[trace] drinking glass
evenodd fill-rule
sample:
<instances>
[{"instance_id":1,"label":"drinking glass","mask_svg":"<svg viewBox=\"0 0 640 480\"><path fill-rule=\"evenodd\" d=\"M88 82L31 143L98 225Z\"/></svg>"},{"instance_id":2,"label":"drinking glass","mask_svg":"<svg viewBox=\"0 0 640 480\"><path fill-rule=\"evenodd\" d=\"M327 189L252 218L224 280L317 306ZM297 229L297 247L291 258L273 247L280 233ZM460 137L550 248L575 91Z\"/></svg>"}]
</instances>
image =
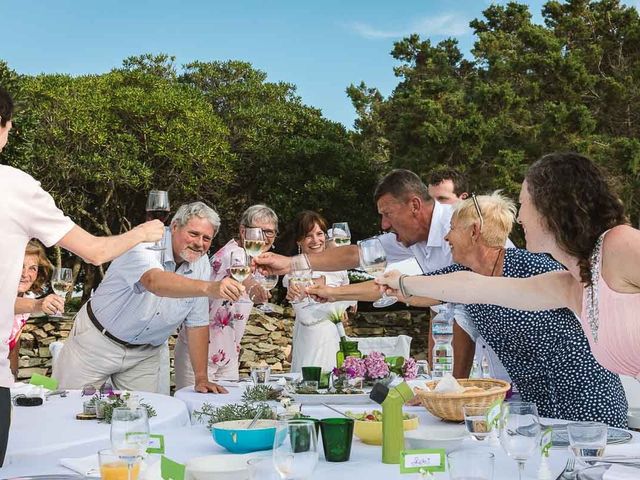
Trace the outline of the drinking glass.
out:
<instances>
[{"instance_id":1,"label":"drinking glass","mask_svg":"<svg viewBox=\"0 0 640 480\"><path fill-rule=\"evenodd\" d=\"M363 269L370 275L376 277L384 273L387 264L385 251L379 239L375 237L363 240L358 243L360 256L360 262ZM374 302L372 306L379 308L390 306L398 301L397 297L387 295L383 292L382 297Z\"/></svg>"},{"instance_id":2,"label":"drinking glass","mask_svg":"<svg viewBox=\"0 0 640 480\"><path fill-rule=\"evenodd\" d=\"M350 457L354 426L354 420L350 418L326 418L321 420L320 427L325 458L326 462L341 462L348 461Z\"/></svg>"},{"instance_id":3,"label":"drinking glass","mask_svg":"<svg viewBox=\"0 0 640 480\"><path fill-rule=\"evenodd\" d=\"M258 367L252 367L250 372L250 376L254 384L255 385L268 383L270 379L270 366L260 366Z\"/></svg>"},{"instance_id":4,"label":"drinking glass","mask_svg":"<svg viewBox=\"0 0 640 480\"><path fill-rule=\"evenodd\" d=\"M259 283L262 288L264 288L267 292L275 288L279 280L279 276L274 274L262 274L256 270L253 275L254 279ZM258 309L265 313L270 313L274 311L272 304L267 302L258 306Z\"/></svg>"},{"instance_id":5,"label":"drinking glass","mask_svg":"<svg viewBox=\"0 0 640 480\"><path fill-rule=\"evenodd\" d=\"M247 254L252 257L256 257L260 255L266 243L263 232L261 228L251 227L244 227L244 248Z\"/></svg>"},{"instance_id":6,"label":"drinking glass","mask_svg":"<svg viewBox=\"0 0 640 480\"><path fill-rule=\"evenodd\" d=\"M493 453L484 451L461 450L447 454L447 460L450 476L450 480L492 480L493 476L495 457Z\"/></svg>"},{"instance_id":7,"label":"drinking glass","mask_svg":"<svg viewBox=\"0 0 640 480\"><path fill-rule=\"evenodd\" d=\"M232 277L237 281L241 283L251 274L249 258L245 250L241 249L236 249L231 251L230 262L230 272Z\"/></svg>"},{"instance_id":8,"label":"drinking glass","mask_svg":"<svg viewBox=\"0 0 640 480\"><path fill-rule=\"evenodd\" d=\"M503 404L502 408L501 417L500 442L504 451L517 462L518 466L519 479L521 480L526 460L536 452L538 448L541 429L536 405L531 402L512 402Z\"/></svg>"},{"instance_id":9,"label":"drinking glass","mask_svg":"<svg viewBox=\"0 0 640 480\"><path fill-rule=\"evenodd\" d=\"M469 404L463 406L463 410L465 425L466 429L475 440L479 441L483 441L491 434L493 427L487 420L487 414L489 406L485 404Z\"/></svg>"},{"instance_id":10,"label":"drinking glass","mask_svg":"<svg viewBox=\"0 0 640 480\"><path fill-rule=\"evenodd\" d=\"M278 422L274 439L273 458L274 465L282 480L302 480L311 477L318 461L317 439L314 421L296 419Z\"/></svg>"},{"instance_id":11,"label":"drinking glass","mask_svg":"<svg viewBox=\"0 0 640 480\"><path fill-rule=\"evenodd\" d=\"M54 267L52 272L51 281L51 287L55 294L61 297L66 298L67 293L71 290L73 282L72 270L69 268L62 268ZM53 317L62 317L62 312L57 312L51 315Z\"/></svg>"},{"instance_id":12,"label":"drinking glass","mask_svg":"<svg viewBox=\"0 0 640 480\"><path fill-rule=\"evenodd\" d=\"M157 219L166 224L170 213L170 207L168 193L167 191L157 190L151 190L148 195L146 206L146 221ZM160 240L152 245L148 249L161 251L164 250L164 240Z\"/></svg>"},{"instance_id":13,"label":"drinking glass","mask_svg":"<svg viewBox=\"0 0 640 480\"><path fill-rule=\"evenodd\" d=\"M349 245L351 241L351 236L348 224L347 222L339 222L332 225L330 240L333 240L334 244L339 247L340 246Z\"/></svg>"},{"instance_id":14,"label":"drinking glass","mask_svg":"<svg viewBox=\"0 0 640 480\"><path fill-rule=\"evenodd\" d=\"M313 273L310 264L306 255L298 255L291 258L291 267L290 284L297 284L303 289L306 287L314 285L312 277ZM290 303L300 303L308 299L308 295L302 293L299 298Z\"/></svg>"},{"instance_id":15,"label":"drinking glass","mask_svg":"<svg viewBox=\"0 0 640 480\"><path fill-rule=\"evenodd\" d=\"M113 409L112 416L110 436L112 451L119 456L121 460L127 463L128 469L128 480L133 480L133 473L134 465L140 462L146 451L149 439L149 425L146 408L139 407L134 409L124 408L117 408Z\"/></svg>"},{"instance_id":16,"label":"drinking glass","mask_svg":"<svg viewBox=\"0 0 640 480\"><path fill-rule=\"evenodd\" d=\"M567 424L567 429L570 447L571 450L577 459L588 465L594 463L603 456L607 440L607 432L608 428L606 424L595 422L576 422Z\"/></svg>"},{"instance_id":17,"label":"drinking glass","mask_svg":"<svg viewBox=\"0 0 640 480\"><path fill-rule=\"evenodd\" d=\"M124 460L121 456L109 449L98 450L98 454L100 471L100 478L103 480L135 480L139 477L141 460L140 458L130 466L128 462Z\"/></svg>"}]
</instances>

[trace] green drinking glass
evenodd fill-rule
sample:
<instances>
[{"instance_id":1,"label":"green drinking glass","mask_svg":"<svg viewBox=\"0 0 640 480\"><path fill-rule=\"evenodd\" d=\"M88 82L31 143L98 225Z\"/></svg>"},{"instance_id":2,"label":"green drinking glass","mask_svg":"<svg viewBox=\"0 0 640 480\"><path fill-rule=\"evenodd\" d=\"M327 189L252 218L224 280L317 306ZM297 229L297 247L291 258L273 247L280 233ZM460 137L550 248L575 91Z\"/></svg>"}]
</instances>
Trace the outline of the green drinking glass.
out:
<instances>
[{"instance_id":1,"label":"green drinking glass","mask_svg":"<svg viewBox=\"0 0 640 480\"><path fill-rule=\"evenodd\" d=\"M320 428L322 435L322 441L326 461L331 462L342 462L349 461L352 442L354 425L353 419L341 418L328 418L320 420Z\"/></svg>"},{"instance_id":2,"label":"green drinking glass","mask_svg":"<svg viewBox=\"0 0 640 480\"><path fill-rule=\"evenodd\" d=\"M302 377L303 381L316 381L320 385L321 375L321 367L311 366L302 367Z\"/></svg>"}]
</instances>

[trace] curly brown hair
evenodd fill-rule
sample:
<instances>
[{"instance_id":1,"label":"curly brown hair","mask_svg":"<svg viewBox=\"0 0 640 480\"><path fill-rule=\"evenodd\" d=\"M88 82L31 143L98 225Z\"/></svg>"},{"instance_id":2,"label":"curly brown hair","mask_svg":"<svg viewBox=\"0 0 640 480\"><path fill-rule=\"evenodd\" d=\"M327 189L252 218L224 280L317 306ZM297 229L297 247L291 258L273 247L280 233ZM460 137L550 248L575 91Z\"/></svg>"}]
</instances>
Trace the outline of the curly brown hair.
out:
<instances>
[{"instance_id":1,"label":"curly brown hair","mask_svg":"<svg viewBox=\"0 0 640 480\"><path fill-rule=\"evenodd\" d=\"M531 165L525 177L533 204L543 217L556 242L563 251L577 258L582 282L591 286L590 257L597 241L601 234L614 226L627 223L622 202L613 192L607 183L601 170L589 158L574 152L556 152L544 156Z\"/></svg>"}]
</instances>

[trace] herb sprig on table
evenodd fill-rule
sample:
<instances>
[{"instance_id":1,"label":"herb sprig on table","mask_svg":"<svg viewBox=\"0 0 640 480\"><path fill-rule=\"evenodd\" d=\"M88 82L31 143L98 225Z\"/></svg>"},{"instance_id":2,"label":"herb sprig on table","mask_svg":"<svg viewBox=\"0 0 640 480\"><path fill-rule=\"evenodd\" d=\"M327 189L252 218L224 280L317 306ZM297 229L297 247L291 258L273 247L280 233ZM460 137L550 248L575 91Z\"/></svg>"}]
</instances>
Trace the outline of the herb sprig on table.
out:
<instances>
[{"instance_id":1,"label":"herb sprig on table","mask_svg":"<svg viewBox=\"0 0 640 480\"><path fill-rule=\"evenodd\" d=\"M256 403L244 402L242 403L231 404L215 407L208 403L204 403L200 410L194 410L193 415L199 421L207 421L207 427L211 428L215 423L227 421L253 419L257 414L259 409L261 410L259 419L275 419L277 414L265 403Z\"/></svg>"},{"instance_id":2,"label":"herb sprig on table","mask_svg":"<svg viewBox=\"0 0 640 480\"><path fill-rule=\"evenodd\" d=\"M263 385L248 386L245 390L242 395L242 401L246 403L263 402L273 400L277 400L281 397L281 392L277 391L270 385Z\"/></svg>"}]
</instances>

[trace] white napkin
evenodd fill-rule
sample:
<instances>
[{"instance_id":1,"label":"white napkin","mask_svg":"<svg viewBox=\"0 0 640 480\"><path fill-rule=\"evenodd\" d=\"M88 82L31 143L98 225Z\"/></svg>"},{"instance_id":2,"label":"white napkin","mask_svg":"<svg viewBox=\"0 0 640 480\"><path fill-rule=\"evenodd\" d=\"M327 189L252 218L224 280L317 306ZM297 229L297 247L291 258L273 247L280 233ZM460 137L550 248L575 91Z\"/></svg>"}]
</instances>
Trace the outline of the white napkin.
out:
<instances>
[{"instance_id":1,"label":"white napkin","mask_svg":"<svg viewBox=\"0 0 640 480\"><path fill-rule=\"evenodd\" d=\"M605 449L604 455L605 457L612 456L627 456L640 457L640 443L634 443L621 444L607 445Z\"/></svg>"},{"instance_id":2,"label":"white napkin","mask_svg":"<svg viewBox=\"0 0 640 480\"><path fill-rule=\"evenodd\" d=\"M69 458L61 458L59 461L61 465L82 475L88 477L100 477L98 454L93 454L85 457Z\"/></svg>"},{"instance_id":3,"label":"white napkin","mask_svg":"<svg viewBox=\"0 0 640 480\"><path fill-rule=\"evenodd\" d=\"M44 398L44 391L43 387L29 384L21 382L17 382L11 387L10 392L11 396L22 394L29 396L39 396Z\"/></svg>"},{"instance_id":4,"label":"white napkin","mask_svg":"<svg viewBox=\"0 0 640 480\"><path fill-rule=\"evenodd\" d=\"M613 464L603 475L602 480L637 480L640 476L640 469L632 467L619 464Z\"/></svg>"}]
</instances>

